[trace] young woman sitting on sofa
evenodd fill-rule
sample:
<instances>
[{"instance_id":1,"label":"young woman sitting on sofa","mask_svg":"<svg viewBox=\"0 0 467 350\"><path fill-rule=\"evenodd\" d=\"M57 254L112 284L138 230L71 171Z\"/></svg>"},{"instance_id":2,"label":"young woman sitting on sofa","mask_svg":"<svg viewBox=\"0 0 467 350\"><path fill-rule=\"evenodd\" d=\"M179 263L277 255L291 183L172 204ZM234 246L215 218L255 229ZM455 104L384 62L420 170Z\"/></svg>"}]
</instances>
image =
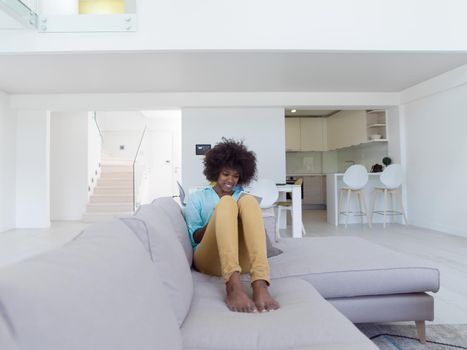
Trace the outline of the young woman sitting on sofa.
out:
<instances>
[{"instance_id":1,"label":"young woman sitting on sofa","mask_svg":"<svg viewBox=\"0 0 467 350\"><path fill-rule=\"evenodd\" d=\"M254 153L248 150L242 142L223 138L221 143L216 144L204 157L204 174L211 185L190 195L185 210L185 217L194 249L194 265L197 270L208 275L222 276L226 284L226 303L230 310L240 312L261 312L274 310L279 308L279 303L269 295L268 287L270 283L269 276L269 266L266 254L265 232L261 210L256 199L252 196L243 192L242 185L247 185L254 177L256 173L256 157ZM240 282L240 275L241 271L250 272L253 300L245 293Z\"/></svg>"}]
</instances>

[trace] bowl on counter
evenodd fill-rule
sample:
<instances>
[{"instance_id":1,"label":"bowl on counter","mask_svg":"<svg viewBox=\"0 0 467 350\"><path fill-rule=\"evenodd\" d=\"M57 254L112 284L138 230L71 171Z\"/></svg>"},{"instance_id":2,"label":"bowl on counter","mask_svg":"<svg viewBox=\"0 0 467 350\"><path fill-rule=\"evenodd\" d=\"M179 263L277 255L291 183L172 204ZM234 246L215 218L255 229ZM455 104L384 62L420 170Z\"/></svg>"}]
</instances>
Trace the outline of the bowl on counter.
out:
<instances>
[{"instance_id":1,"label":"bowl on counter","mask_svg":"<svg viewBox=\"0 0 467 350\"><path fill-rule=\"evenodd\" d=\"M381 139L382 135L378 134L372 134L371 136L370 134L370 139L372 140L376 140Z\"/></svg>"}]
</instances>

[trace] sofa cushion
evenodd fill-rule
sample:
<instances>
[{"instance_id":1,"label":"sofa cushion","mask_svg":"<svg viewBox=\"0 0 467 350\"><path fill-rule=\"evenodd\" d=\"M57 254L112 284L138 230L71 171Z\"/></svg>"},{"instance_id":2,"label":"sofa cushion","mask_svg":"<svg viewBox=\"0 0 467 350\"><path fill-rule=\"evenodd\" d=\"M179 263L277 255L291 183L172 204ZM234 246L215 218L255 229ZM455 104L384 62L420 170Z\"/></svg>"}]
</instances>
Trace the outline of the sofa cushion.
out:
<instances>
[{"instance_id":1,"label":"sofa cushion","mask_svg":"<svg viewBox=\"0 0 467 350\"><path fill-rule=\"evenodd\" d=\"M76 238L61 248L4 268L0 270L0 302L15 331L15 337L21 350L39 350L62 349L70 350L101 349L125 350L130 349L181 349L181 339L178 326L159 275L139 242L125 225L117 220L92 225Z\"/></svg>"},{"instance_id":2,"label":"sofa cushion","mask_svg":"<svg viewBox=\"0 0 467 350\"><path fill-rule=\"evenodd\" d=\"M183 214L182 208L177 204L173 198L169 197L162 197L154 200L151 205L155 206L160 209L166 214L170 221L172 225L173 231L176 235L180 242L183 248L188 261L191 266L193 258L193 248L190 240L188 231L186 223Z\"/></svg>"},{"instance_id":3,"label":"sofa cushion","mask_svg":"<svg viewBox=\"0 0 467 350\"><path fill-rule=\"evenodd\" d=\"M163 211L158 207L154 205L143 205L139 209L135 216L131 218L121 219L129 225L136 234L149 249L151 257L157 268L166 288L179 325L182 324L189 310L193 294L193 282L190 267L187 262L185 254L179 241L171 228L169 220Z\"/></svg>"},{"instance_id":4,"label":"sofa cushion","mask_svg":"<svg viewBox=\"0 0 467 350\"><path fill-rule=\"evenodd\" d=\"M276 256L283 253L284 252L280 249L272 245L272 243L268 235L266 233L266 239L267 257L270 258Z\"/></svg>"},{"instance_id":5,"label":"sofa cushion","mask_svg":"<svg viewBox=\"0 0 467 350\"><path fill-rule=\"evenodd\" d=\"M195 294L191 311L181 329L184 349L212 350L229 349L289 349L293 348L322 349L357 349L361 350L370 349L378 349L356 327L320 296L312 286L303 280L293 278L279 281L275 281L271 284L270 291L273 297L277 299L281 306L278 310L272 312L249 314L229 311L225 303L225 284L217 280L195 283Z\"/></svg>"},{"instance_id":6,"label":"sofa cushion","mask_svg":"<svg viewBox=\"0 0 467 350\"><path fill-rule=\"evenodd\" d=\"M403 254L394 251L359 238L351 237L336 236L332 237L307 238L299 239L282 239L277 245L285 253L269 260L270 264L271 279L279 279L293 276L302 278L310 282L326 299L331 298L407 293L431 291L436 292L439 288L439 270L429 262Z\"/></svg>"},{"instance_id":7,"label":"sofa cushion","mask_svg":"<svg viewBox=\"0 0 467 350\"><path fill-rule=\"evenodd\" d=\"M4 306L0 306L0 349L5 350L18 350L18 347L16 342L13 337L14 328L13 330L12 328L11 322L2 311Z\"/></svg>"}]
</instances>

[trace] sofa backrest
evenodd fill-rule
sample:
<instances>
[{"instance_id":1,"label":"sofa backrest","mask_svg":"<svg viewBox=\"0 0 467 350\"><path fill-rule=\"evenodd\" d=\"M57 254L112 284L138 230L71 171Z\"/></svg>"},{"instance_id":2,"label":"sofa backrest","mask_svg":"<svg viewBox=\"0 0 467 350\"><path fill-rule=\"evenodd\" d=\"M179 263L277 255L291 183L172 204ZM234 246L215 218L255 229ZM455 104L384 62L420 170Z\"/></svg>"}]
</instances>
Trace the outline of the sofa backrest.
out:
<instances>
[{"instance_id":1,"label":"sofa backrest","mask_svg":"<svg viewBox=\"0 0 467 350\"><path fill-rule=\"evenodd\" d=\"M186 223L183 215L183 211L179 204L171 197L163 197L155 199L154 201L150 204L157 207L164 211L171 223L174 231L182 246L188 261L191 267L193 256L193 248L190 240L188 231Z\"/></svg>"},{"instance_id":2,"label":"sofa backrest","mask_svg":"<svg viewBox=\"0 0 467 350\"><path fill-rule=\"evenodd\" d=\"M120 219L127 224L140 239L145 247L147 247L150 256L156 266L165 286L179 325L181 326L190 308L193 295L193 281L189 264L184 251L169 217L159 204L154 204L142 205L133 217Z\"/></svg>"},{"instance_id":3,"label":"sofa backrest","mask_svg":"<svg viewBox=\"0 0 467 350\"><path fill-rule=\"evenodd\" d=\"M115 350L140 349L181 349L182 345L179 328L167 297L163 283L158 273L141 244L127 226L117 219L91 225L72 241L58 249L4 268L0 269L0 303L11 326L15 340L21 350L39 350L62 349L72 350L93 349L111 349Z\"/></svg>"}]
</instances>

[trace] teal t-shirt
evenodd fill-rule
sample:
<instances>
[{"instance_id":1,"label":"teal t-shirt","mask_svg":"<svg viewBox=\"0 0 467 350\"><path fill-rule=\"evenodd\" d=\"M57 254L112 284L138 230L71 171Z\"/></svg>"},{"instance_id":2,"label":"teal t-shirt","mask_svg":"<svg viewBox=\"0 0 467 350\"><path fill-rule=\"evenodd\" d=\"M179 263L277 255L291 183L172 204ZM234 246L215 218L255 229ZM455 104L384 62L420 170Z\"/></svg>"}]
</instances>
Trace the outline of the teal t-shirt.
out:
<instances>
[{"instance_id":1,"label":"teal t-shirt","mask_svg":"<svg viewBox=\"0 0 467 350\"><path fill-rule=\"evenodd\" d=\"M191 242L194 249L199 245L194 241L193 236L196 231L208 224L214 210L220 199L219 195L215 191L212 186L207 186L201 190L194 192L189 197L185 209L185 218ZM236 186L233 191L232 198L237 201L244 189L240 186Z\"/></svg>"}]
</instances>

